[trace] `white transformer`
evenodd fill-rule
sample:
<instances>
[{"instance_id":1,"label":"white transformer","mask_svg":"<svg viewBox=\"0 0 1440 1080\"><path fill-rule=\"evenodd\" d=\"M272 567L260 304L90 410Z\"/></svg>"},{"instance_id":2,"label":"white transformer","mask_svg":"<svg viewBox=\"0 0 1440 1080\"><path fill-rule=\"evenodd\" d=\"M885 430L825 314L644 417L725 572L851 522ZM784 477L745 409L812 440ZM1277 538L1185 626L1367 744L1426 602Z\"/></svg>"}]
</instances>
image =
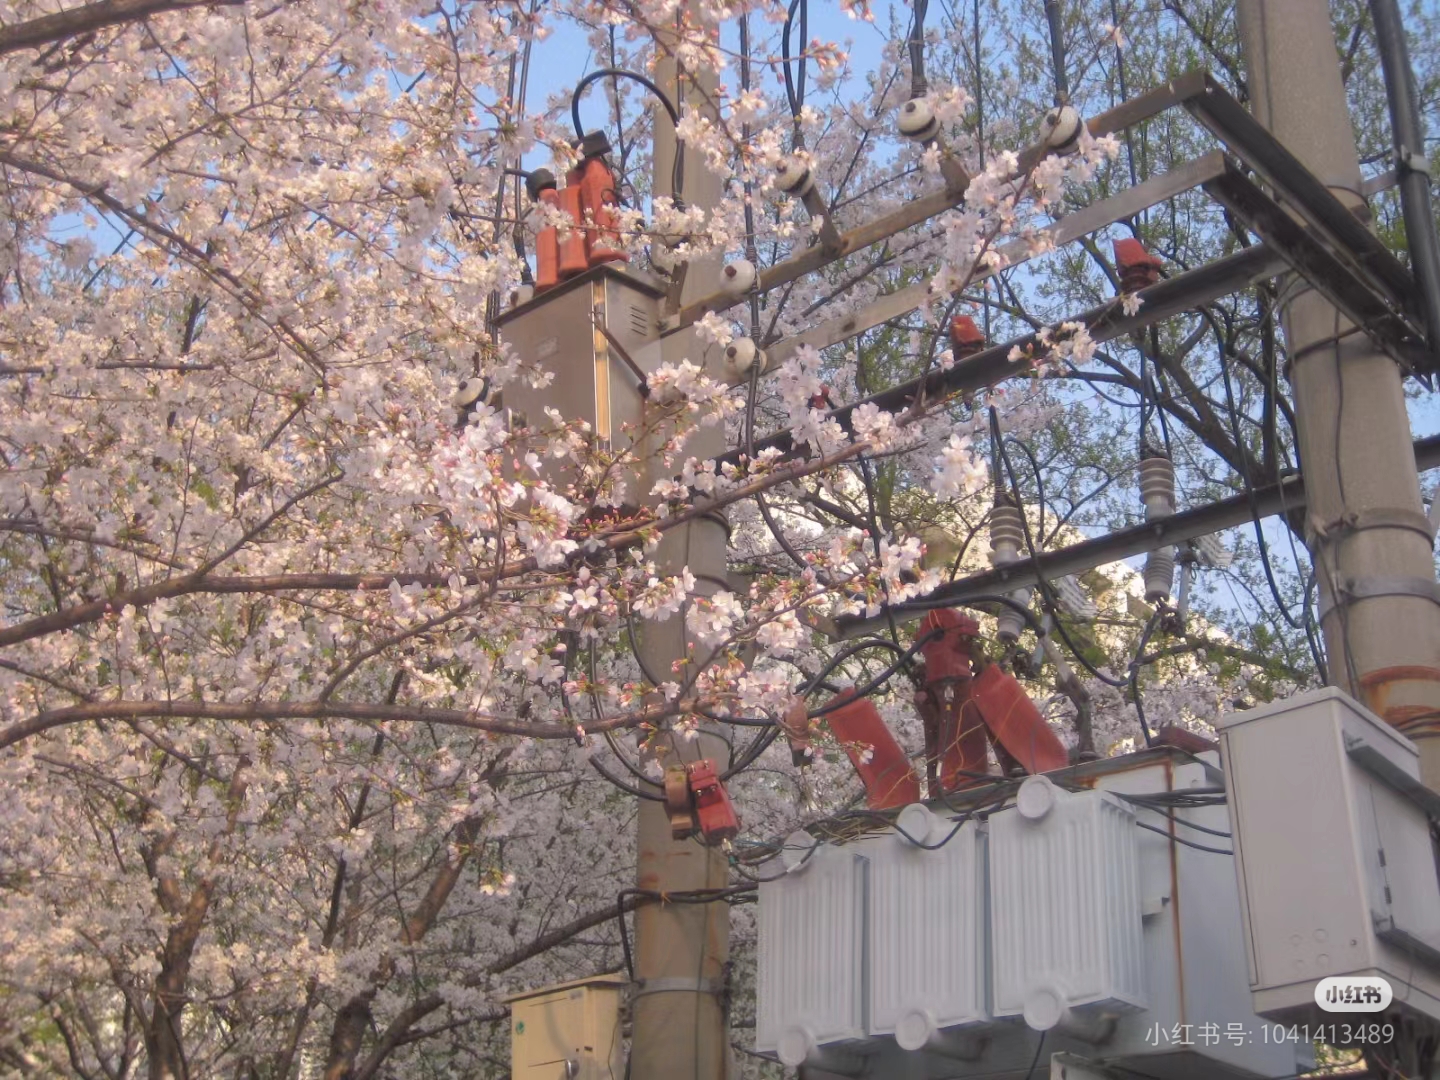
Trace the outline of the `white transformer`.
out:
<instances>
[{"instance_id":1,"label":"white transformer","mask_svg":"<svg viewBox=\"0 0 1440 1080\"><path fill-rule=\"evenodd\" d=\"M779 876L760 887L757 1050L808 1068L807 1075L929 1080L953 1077L1023 1080L1043 1055L1063 1053L1168 1080L1289 1077L1309 1066L1312 1054L1251 1011L1242 919L1223 806L1214 803L1223 781L1214 752L1199 758L1167 747L1085 765L1025 781L1017 800L995 812L958 813L940 805L906 807L893 830L795 858L796 840L767 872ZM1197 792L1171 808L1153 802Z\"/></svg>"}]
</instances>

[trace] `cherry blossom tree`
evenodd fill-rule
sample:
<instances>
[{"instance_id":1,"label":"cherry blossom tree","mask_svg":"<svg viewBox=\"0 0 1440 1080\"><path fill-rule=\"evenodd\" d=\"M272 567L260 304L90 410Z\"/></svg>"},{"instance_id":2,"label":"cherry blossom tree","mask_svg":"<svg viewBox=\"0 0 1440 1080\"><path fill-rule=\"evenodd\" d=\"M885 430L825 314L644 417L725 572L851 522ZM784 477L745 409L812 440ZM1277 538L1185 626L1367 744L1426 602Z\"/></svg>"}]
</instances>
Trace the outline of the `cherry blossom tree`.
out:
<instances>
[{"instance_id":1,"label":"cherry blossom tree","mask_svg":"<svg viewBox=\"0 0 1440 1080\"><path fill-rule=\"evenodd\" d=\"M718 720L747 768L733 781L752 842L849 804L857 782L833 745L797 770L777 721L838 652L819 627L922 597L984 550L936 555L981 528L994 491L989 414L1038 451L1067 506L1021 491L1041 536L1125 516L1085 488L1125 472L1113 450L1127 412L1075 414L1072 389L1130 381L1062 311L1030 312L1018 295L1040 278L1005 270L1007 241L1044 256L1043 224L1122 180L1132 156L1117 138L1083 135L1070 153L1032 153L1046 103L1018 86L1037 12L1011 18L995 4L908 32L909 11L852 6L856 34L892 32L868 71L845 43L797 39L794 5L575 0L553 3L103 0L67 8L26 0L0 26L0 581L0 1061L17 1075L323 1077L505 1075L504 992L624 963L616 916L651 898L631 892L633 792L656 793L640 757ZM655 196L647 179L656 111L638 84L607 80L593 90L613 138L625 246L652 270L710 252L769 265L814 246L827 224L846 229L951 184L954 209L697 325L697 349L748 335L770 343L909 283L931 281L932 300L911 317L824 352L799 347L773 372L732 387L698 355L651 373L644 436L656 466L559 414L511 426L495 392L558 377L498 339L493 318L526 269L520 252L551 219L521 195L515 173L540 157L571 163L568 93L538 107L525 100L526 73L552 33L579 34L606 66L652 72L661 61L718 81L711 105L680 117L687 164L726 181L716 208ZM956 310L973 311L999 340L1008 326L1044 328L1039 351L1016 355L1012 379L974 397L917 399L897 413L862 404L842 427L829 408L955 362L943 329ZM1163 646L1147 701L1160 720L1203 721L1223 693L1250 691L1269 659L1229 637L1216 625ZM651 558L662 534L715 507L729 514L739 586L702 598L690 573L660 574ZM1062 730L1089 707L1104 749L1137 736L1130 691L1089 678L1088 707L1043 676L1031 684ZM1090 583L1121 628L1076 629L1099 671L1122 677L1139 635L1125 570ZM630 645L637 621L683 619L695 655L674 672L643 672ZM1193 475L1250 447L1204 419L1204 396L1161 403L1190 431ZM823 220L777 189L776 166L796 155L810 164L829 203ZM951 156L898 137L894 114L912 96L932 108ZM924 746L901 679L883 705L907 749ZM692 456L689 436L718 424L741 452L718 462ZM491 395L457 416L450 396L466 378L486 379ZM837 674L860 683L890 662L854 652ZM1080 105L1114 95L1114 79L1075 80ZM1095 4L1073 6L1076 36L1104 24ZM746 449L775 429L791 432L792 451ZM1124 33L1092 33L1094 66ZM918 77L907 37L928 49L930 78ZM1310 678L1293 657L1270 678ZM985 47L1006 59L988 76Z\"/></svg>"}]
</instances>

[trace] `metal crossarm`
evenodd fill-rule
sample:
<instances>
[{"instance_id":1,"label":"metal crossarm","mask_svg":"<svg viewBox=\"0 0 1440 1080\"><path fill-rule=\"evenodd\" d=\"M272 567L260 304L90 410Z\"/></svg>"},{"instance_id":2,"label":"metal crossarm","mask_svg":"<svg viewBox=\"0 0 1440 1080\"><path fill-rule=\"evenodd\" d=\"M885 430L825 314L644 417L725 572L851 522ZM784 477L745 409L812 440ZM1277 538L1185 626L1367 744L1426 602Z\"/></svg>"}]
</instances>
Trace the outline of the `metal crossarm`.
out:
<instances>
[{"instance_id":1,"label":"metal crossarm","mask_svg":"<svg viewBox=\"0 0 1440 1080\"><path fill-rule=\"evenodd\" d=\"M1134 315L1126 315L1119 301L1113 300L1075 317L1096 341L1107 341L1223 297L1282 271L1287 263L1267 245L1258 245L1159 283L1138 293L1142 304ZM918 400L935 401L953 394L984 389L1025 372L1025 366L1010 360L1011 351L1018 347L1022 353L1039 345L1037 334L1029 334L978 352L944 371L937 369L920 378L913 379L832 411L827 415L849 431L851 413L862 404L872 403L889 412L910 408ZM790 431L783 430L755 442L756 452L773 447L789 454L797 449ZM718 459L720 463L738 464L744 452L736 448Z\"/></svg>"},{"instance_id":2,"label":"metal crossarm","mask_svg":"<svg viewBox=\"0 0 1440 1080\"><path fill-rule=\"evenodd\" d=\"M1412 310L1415 283L1397 262L1383 274L1371 272L1347 250L1326 241L1326 234L1317 228L1304 226L1281 206L1231 163L1223 174L1205 183L1206 191L1264 241L1351 320L1367 332L1376 343L1407 370L1423 371L1434 362L1427 349L1419 315ZM1396 291L1392 280L1396 269L1409 285L1404 291ZM1385 265L1385 260L1369 259L1369 267ZM1341 211L1356 224L1360 223L1341 207ZM1375 238L1361 226L1364 236Z\"/></svg>"}]
</instances>

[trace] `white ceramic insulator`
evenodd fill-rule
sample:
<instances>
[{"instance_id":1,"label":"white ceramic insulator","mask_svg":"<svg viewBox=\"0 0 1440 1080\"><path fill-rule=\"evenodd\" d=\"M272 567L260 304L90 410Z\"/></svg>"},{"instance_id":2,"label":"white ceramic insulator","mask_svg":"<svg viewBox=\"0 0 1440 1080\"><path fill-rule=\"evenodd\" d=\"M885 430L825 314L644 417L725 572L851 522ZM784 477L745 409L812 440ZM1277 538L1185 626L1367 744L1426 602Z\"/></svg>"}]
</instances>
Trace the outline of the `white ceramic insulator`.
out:
<instances>
[{"instance_id":1,"label":"white ceramic insulator","mask_svg":"<svg viewBox=\"0 0 1440 1080\"><path fill-rule=\"evenodd\" d=\"M914 98L904 103L900 108L897 125L901 135L910 140L921 142L930 140L938 134L939 124L928 102L922 98Z\"/></svg>"},{"instance_id":2,"label":"white ceramic insulator","mask_svg":"<svg viewBox=\"0 0 1440 1080\"><path fill-rule=\"evenodd\" d=\"M1175 472L1173 463L1167 456L1153 455L1141 459L1139 474L1139 485L1141 497L1145 508L1147 521L1172 515L1175 510Z\"/></svg>"},{"instance_id":3,"label":"white ceramic insulator","mask_svg":"<svg viewBox=\"0 0 1440 1080\"><path fill-rule=\"evenodd\" d=\"M1156 521L1173 515L1175 511L1175 472L1173 462L1163 455L1151 455L1141 459L1139 485L1147 521ZM1169 599L1173 585L1175 562L1175 548L1171 545L1163 545L1148 554L1144 571L1145 597L1147 601L1153 603Z\"/></svg>"},{"instance_id":4,"label":"white ceramic insulator","mask_svg":"<svg viewBox=\"0 0 1440 1080\"><path fill-rule=\"evenodd\" d=\"M908 1051L920 1051L939 1031L936 1019L931 1010L924 1008L915 1008L904 1013L896 1023L895 1030L896 1043L902 1049Z\"/></svg>"},{"instance_id":5,"label":"white ceramic insulator","mask_svg":"<svg viewBox=\"0 0 1440 1080\"><path fill-rule=\"evenodd\" d=\"M1036 822L1046 817L1058 805L1064 794L1044 775L1035 775L1026 778L1021 784L1016 794L1016 809L1020 816L1027 821Z\"/></svg>"},{"instance_id":6,"label":"white ceramic insulator","mask_svg":"<svg viewBox=\"0 0 1440 1080\"><path fill-rule=\"evenodd\" d=\"M813 189L814 184L810 169L806 161L795 154L781 161L776 170L776 185L783 191L797 197L802 197Z\"/></svg>"},{"instance_id":7,"label":"white ceramic insulator","mask_svg":"<svg viewBox=\"0 0 1440 1080\"><path fill-rule=\"evenodd\" d=\"M787 1028L777 1040L777 1054L782 1064L794 1068L803 1065L817 1045L815 1036L806 1026L797 1024Z\"/></svg>"},{"instance_id":8,"label":"white ceramic insulator","mask_svg":"<svg viewBox=\"0 0 1440 1080\"><path fill-rule=\"evenodd\" d=\"M752 338L744 337L735 339L725 350L723 363L726 378L733 382L747 381L758 363L763 374L766 359L764 352L757 347Z\"/></svg>"},{"instance_id":9,"label":"white ceramic insulator","mask_svg":"<svg viewBox=\"0 0 1440 1080\"><path fill-rule=\"evenodd\" d=\"M930 838L937 830L939 819L923 803L910 803L902 809L896 819L896 835L907 845L920 845L930 843Z\"/></svg>"},{"instance_id":10,"label":"white ceramic insulator","mask_svg":"<svg viewBox=\"0 0 1440 1080\"><path fill-rule=\"evenodd\" d=\"M731 296L740 296L748 293L755 287L758 277L755 265L745 258L724 264L720 277L720 289Z\"/></svg>"},{"instance_id":11,"label":"white ceramic insulator","mask_svg":"<svg viewBox=\"0 0 1440 1080\"><path fill-rule=\"evenodd\" d=\"M1042 135L1047 148L1058 151L1069 151L1078 141L1083 128L1083 123L1075 107L1068 105L1054 107L1046 113L1042 121Z\"/></svg>"},{"instance_id":12,"label":"white ceramic insulator","mask_svg":"<svg viewBox=\"0 0 1440 1080\"><path fill-rule=\"evenodd\" d=\"M1144 572L1145 596L1146 601L1152 603L1167 601L1170 597L1174 577L1175 561L1175 549L1171 546L1166 546L1150 552L1147 556Z\"/></svg>"},{"instance_id":13,"label":"white ceramic insulator","mask_svg":"<svg viewBox=\"0 0 1440 1080\"><path fill-rule=\"evenodd\" d=\"M483 396L486 386L486 380L480 376L474 376L464 381L452 397L452 404L458 409L466 409L475 404Z\"/></svg>"},{"instance_id":14,"label":"white ceramic insulator","mask_svg":"<svg viewBox=\"0 0 1440 1080\"><path fill-rule=\"evenodd\" d=\"M1022 1015L1026 1025L1033 1030L1047 1031L1060 1025L1069 1018L1070 1013L1063 990L1055 986L1040 986L1033 989L1025 998Z\"/></svg>"}]
</instances>

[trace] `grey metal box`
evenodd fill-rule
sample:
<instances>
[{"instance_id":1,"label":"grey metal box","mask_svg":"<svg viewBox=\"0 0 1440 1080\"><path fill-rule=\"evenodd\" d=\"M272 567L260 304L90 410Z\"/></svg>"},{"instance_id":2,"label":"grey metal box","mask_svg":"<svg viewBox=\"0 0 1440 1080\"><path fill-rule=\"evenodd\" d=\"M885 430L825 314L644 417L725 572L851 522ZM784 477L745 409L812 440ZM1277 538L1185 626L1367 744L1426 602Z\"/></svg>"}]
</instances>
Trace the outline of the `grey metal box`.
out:
<instances>
[{"instance_id":1,"label":"grey metal box","mask_svg":"<svg viewBox=\"0 0 1440 1080\"><path fill-rule=\"evenodd\" d=\"M536 390L521 379L505 385L502 398L513 423L530 428L540 440L551 426L545 408L555 408L564 420L585 420L605 446L620 448L630 444L644 417L639 375L623 357L627 357L646 376L659 365L659 304L664 292L656 282L619 264L601 264L500 315L496 321L502 338L526 364L555 373L550 385Z\"/></svg>"},{"instance_id":2,"label":"grey metal box","mask_svg":"<svg viewBox=\"0 0 1440 1080\"><path fill-rule=\"evenodd\" d=\"M1257 1013L1292 1023L1329 1023L1337 1019L1315 1006L1316 983L1327 976L1380 976L1391 983L1396 1005L1440 1020L1440 882L1428 815L1440 812L1440 798L1420 784L1415 745L1337 689L1327 687L1219 720L1229 793L1229 808L1247 935L1250 980Z\"/></svg>"}]
</instances>

